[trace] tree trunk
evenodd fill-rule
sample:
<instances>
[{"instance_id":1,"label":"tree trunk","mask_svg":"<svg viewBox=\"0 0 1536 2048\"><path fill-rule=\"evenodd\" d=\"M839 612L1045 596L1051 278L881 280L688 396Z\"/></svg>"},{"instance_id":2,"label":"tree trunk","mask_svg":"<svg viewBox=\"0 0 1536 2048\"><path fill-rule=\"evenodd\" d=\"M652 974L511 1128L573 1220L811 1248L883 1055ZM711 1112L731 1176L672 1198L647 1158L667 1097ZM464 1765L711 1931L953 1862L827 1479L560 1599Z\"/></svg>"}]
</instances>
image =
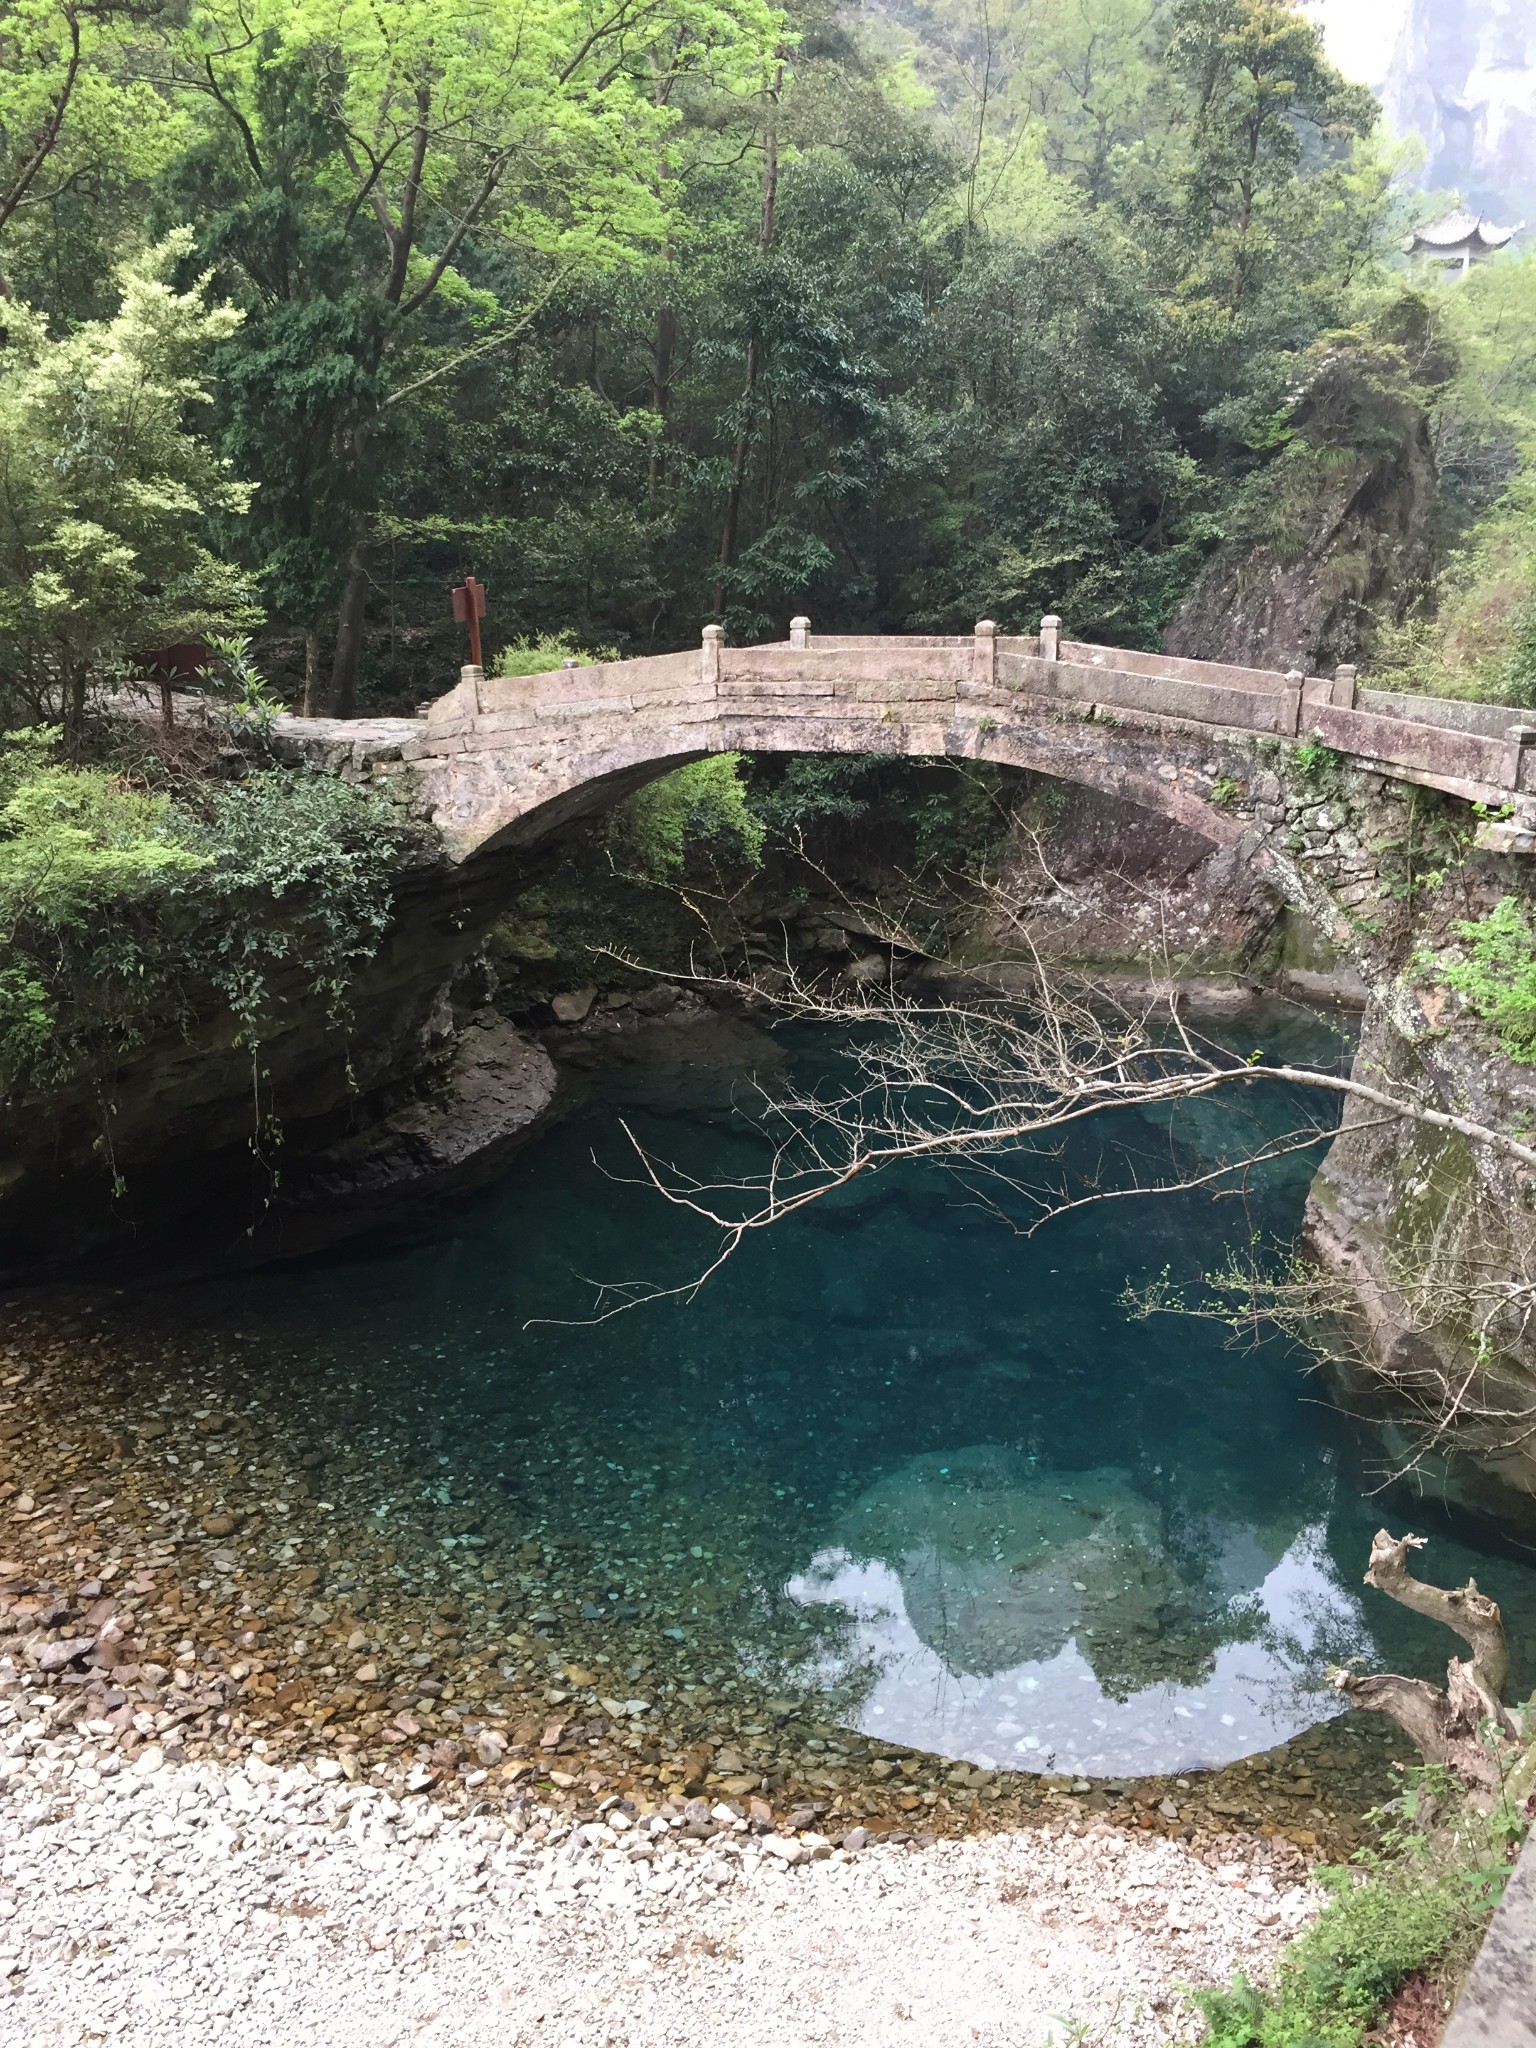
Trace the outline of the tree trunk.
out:
<instances>
[{"instance_id":1,"label":"tree trunk","mask_svg":"<svg viewBox=\"0 0 1536 2048\"><path fill-rule=\"evenodd\" d=\"M1510 1760L1508 1745L1517 1739L1509 1713L1478 1686L1469 1663L1452 1658L1445 1692L1426 1682L1392 1674L1358 1675L1344 1670L1333 1673L1333 1684L1355 1707L1388 1715L1407 1733L1427 1763L1448 1769L1481 1809L1496 1803ZM1492 1721L1499 1733L1492 1741L1484 1739L1484 1724Z\"/></svg>"},{"instance_id":2,"label":"tree trunk","mask_svg":"<svg viewBox=\"0 0 1536 2048\"><path fill-rule=\"evenodd\" d=\"M723 613L725 602L725 573L734 563L738 542L740 510L750 449L752 401L759 373L760 361L758 344L755 337L748 342L742 421L733 452L732 474L723 520L713 607L716 613Z\"/></svg>"},{"instance_id":3,"label":"tree trunk","mask_svg":"<svg viewBox=\"0 0 1536 2048\"><path fill-rule=\"evenodd\" d=\"M356 712L357 673L361 650L363 619L367 595L371 580L365 538L359 533L352 546L346 579L338 611L337 637L325 707L327 715L350 719Z\"/></svg>"},{"instance_id":4,"label":"tree trunk","mask_svg":"<svg viewBox=\"0 0 1536 2048\"><path fill-rule=\"evenodd\" d=\"M1410 1550L1424 1547L1428 1540L1410 1535L1398 1540L1382 1529L1375 1537L1364 1582L1422 1615L1442 1623L1464 1638L1474 1653L1470 1669L1477 1684L1496 1701L1502 1700L1509 1673L1509 1653L1499 1605L1479 1591L1471 1578L1464 1587L1447 1590L1416 1580L1406 1567Z\"/></svg>"},{"instance_id":5,"label":"tree trunk","mask_svg":"<svg viewBox=\"0 0 1536 2048\"><path fill-rule=\"evenodd\" d=\"M748 341L742 421L733 452L732 479L728 492L718 556L719 571L714 592L714 611L724 612L725 572L733 565L738 542L740 511L751 444L753 399L761 367L761 348L755 335ZM775 230L779 159L777 136L777 120L784 66L780 62L769 90L764 142L764 176L757 253L761 258L772 245Z\"/></svg>"},{"instance_id":6,"label":"tree trunk","mask_svg":"<svg viewBox=\"0 0 1536 2048\"><path fill-rule=\"evenodd\" d=\"M316 626L310 625L304 630L304 680L302 706L302 715L308 719L319 714L320 694L319 665L319 635Z\"/></svg>"},{"instance_id":7,"label":"tree trunk","mask_svg":"<svg viewBox=\"0 0 1536 2048\"><path fill-rule=\"evenodd\" d=\"M662 432L649 457L648 495L654 502L665 479L666 464L665 435L670 412L677 327L675 310L669 303L657 308L651 391L651 409L662 421Z\"/></svg>"},{"instance_id":8,"label":"tree trunk","mask_svg":"<svg viewBox=\"0 0 1536 2048\"><path fill-rule=\"evenodd\" d=\"M1382 1529L1374 1539L1365 1582L1409 1608L1454 1629L1474 1650L1471 1661L1450 1660L1446 1690L1395 1674L1362 1675L1338 1667L1328 1674L1333 1685L1355 1708L1387 1714L1405 1731L1428 1763L1449 1769L1481 1810L1492 1808L1502 1794L1522 1732L1501 1698L1510 1663L1500 1609L1469 1580L1463 1588L1448 1590L1418 1582L1407 1569L1408 1553L1428 1540L1410 1535L1398 1540Z\"/></svg>"},{"instance_id":9,"label":"tree trunk","mask_svg":"<svg viewBox=\"0 0 1536 2048\"><path fill-rule=\"evenodd\" d=\"M65 750L72 758L77 754L83 737L87 697L87 675L83 666L69 672L64 684L63 699L63 722Z\"/></svg>"}]
</instances>

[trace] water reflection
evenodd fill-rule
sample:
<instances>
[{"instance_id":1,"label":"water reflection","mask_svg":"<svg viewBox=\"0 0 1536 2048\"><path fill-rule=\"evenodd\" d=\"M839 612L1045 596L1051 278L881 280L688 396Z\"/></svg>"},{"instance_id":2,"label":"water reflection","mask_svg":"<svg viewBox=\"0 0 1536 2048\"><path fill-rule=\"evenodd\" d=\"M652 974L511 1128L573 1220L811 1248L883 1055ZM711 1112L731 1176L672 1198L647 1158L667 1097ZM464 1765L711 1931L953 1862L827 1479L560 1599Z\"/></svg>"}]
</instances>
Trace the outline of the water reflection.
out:
<instances>
[{"instance_id":1,"label":"water reflection","mask_svg":"<svg viewBox=\"0 0 1536 2048\"><path fill-rule=\"evenodd\" d=\"M847 1626L821 1658L818 1676L855 1696L862 1731L981 1764L1110 1775L1217 1766L1294 1736L1334 1710L1318 1679L1324 1662L1371 1648L1359 1600L1341 1584L1320 1522L1284 1531L1209 1518L1189 1520L1171 1542L1163 1509L1122 1470L1052 1471L1002 1445L915 1457L881 1479L851 1506L831 1543L785 1586L793 1601L841 1609Z\"/></svg>"}]
</instances>

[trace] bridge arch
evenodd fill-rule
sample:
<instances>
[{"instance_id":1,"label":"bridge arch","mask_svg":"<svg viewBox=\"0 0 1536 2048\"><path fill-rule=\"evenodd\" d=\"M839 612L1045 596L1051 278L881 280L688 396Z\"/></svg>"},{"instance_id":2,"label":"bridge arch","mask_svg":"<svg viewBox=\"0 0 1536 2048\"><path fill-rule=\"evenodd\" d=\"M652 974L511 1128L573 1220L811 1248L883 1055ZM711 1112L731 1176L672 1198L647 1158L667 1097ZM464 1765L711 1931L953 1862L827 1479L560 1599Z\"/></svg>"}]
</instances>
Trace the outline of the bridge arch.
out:
<instances>
[{"instance_id":1,"label":"bridge arch","mask_svg":"<svg viewBox=\"0 0 1536 2048\"><path fill-rule=\"evenodd\" d=\"M1256 829L1255 791L1265 746L1307 734L1387 774L1517 812L1512 830L1536 831L1536 728L1503 728L1508 711L1408 700L1428 709L1422 719L1358 691L1353 669L1317 679L1065 642L1049 617L1036 637L1001 636L985 621L970 636L815 636L797 619L786 642L729 650L718 627L706 627L701 650L513 678L488 678L473 668L400 739L400 757L415 765L449 854L459 862L500 847L533 844L567 821L605 808L671 769L713 753L878 753L984 761L1075 782L1167 817L1221 847Z\"/></svg>"}]
</instances>

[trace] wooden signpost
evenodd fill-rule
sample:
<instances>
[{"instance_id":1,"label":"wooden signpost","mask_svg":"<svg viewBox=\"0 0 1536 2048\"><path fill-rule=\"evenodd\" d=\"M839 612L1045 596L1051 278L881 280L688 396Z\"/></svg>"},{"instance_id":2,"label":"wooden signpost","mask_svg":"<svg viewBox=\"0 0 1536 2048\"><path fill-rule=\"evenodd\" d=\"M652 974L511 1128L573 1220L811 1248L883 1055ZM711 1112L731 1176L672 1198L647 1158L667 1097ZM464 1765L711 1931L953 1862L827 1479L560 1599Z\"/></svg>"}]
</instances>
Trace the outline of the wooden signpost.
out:
<instances>
[{"instance_id":1,"label":"wooden signpost","mask_svg":"<svg viewBox=\"0 0 1536 2048\"><path fill-rule=\"evenodd\" d=\"M486 611L486 589L472 576L467 576L463 584L452 589L453 616L457 622L469 624L471 663L478 669L483 668L480 625Z\"/></svg>"}]
</instances>

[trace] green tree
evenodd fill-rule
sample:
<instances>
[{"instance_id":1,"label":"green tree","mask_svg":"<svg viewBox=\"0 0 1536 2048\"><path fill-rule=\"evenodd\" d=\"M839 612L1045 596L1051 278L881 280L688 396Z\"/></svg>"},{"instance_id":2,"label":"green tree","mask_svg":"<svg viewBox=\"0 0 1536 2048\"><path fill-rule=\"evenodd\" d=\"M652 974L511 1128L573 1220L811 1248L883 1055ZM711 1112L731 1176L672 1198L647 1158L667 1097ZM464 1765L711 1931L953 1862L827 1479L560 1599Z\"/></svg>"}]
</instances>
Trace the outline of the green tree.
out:
<instances>
[{"instance_id":1,"label":"green tree","mask_svg":"<svg viewBox=\"0 0 1536 2048\"><path fill-rule=\"evenodd\" d=\"M208 249L239 275L240 297L257 312L243 344L261 358L229 373L248 398L240 445L256 449L258 414L281 415L273 476L256 471L274 589L307 609L334 587L338 620L327 707L343 715L353 710L365 608L371 584L390 409L518 336L530 306L572 271L603 268L663 241L672 201L663 159L683 81L706 80L735 89L777 39L780 20L761 0L470 0L261 0L239 7L211 0L176 45L175 78L201 112L204 165L225 170L199 215ZM315 499L305 466L323 468L318 515L295 516ZM458 315L423 335L423 316L448 305ZM176 196L192 204L198 179L182 177Z\"/></svg>"},{"instance_id":2,"label":"green tree","mask_svg":"<svg viewBox=\"0 0 1536 2048\"><path fill-rule=\"evenodd\" d=\"M1305 170L1344 154L1374 127L1378 106L1367 89L1351 84L1326 58L1319 29L1286 0L1175 0L1166 61L1170 74L1189 88L1193 101L1188 160L1182 172L1194 287L1236 321L1270 267L1281 265L1307 231L1309 191Z\"/></svg>"},{"instance_id":3,"label":"green tree","mask_svg":"<svg viewBox=\"0 0 1536 2048\"><path fill-rule=\"evenodd\" d=\"M125 174L152 176L175 143L175 123L171 108L148 81L134 74L132 37L172 14L176 0L7 0L0 8L0 239L8 245L16 230L71 195L99 198L104 185ZM12 297L9 260L0 264L0 297Z\"/></svg>"},{"instance_id":4,"label":"green tree","mask_svg":"<svg viewBox=\"0 0 1536 2048\"><path fill-rule=\"evenodd\" d=\"M211 552L205 534L210 516L240 512L249 495L186 420L207 398L205 381L214 353L239 326L237 310L209 303L204 281L178 294L167 280L192 243L184 230L120 269L121 307L111 319L84 323L63 340L50 340L40 315L19 305L12 309L7 369L0 379L0 670L7 699L31 722L61 717L71 742L79 738L90 686L122 671L137 650L234 629L253 617L248 587Z\"/></svg>"}]
</instances>

